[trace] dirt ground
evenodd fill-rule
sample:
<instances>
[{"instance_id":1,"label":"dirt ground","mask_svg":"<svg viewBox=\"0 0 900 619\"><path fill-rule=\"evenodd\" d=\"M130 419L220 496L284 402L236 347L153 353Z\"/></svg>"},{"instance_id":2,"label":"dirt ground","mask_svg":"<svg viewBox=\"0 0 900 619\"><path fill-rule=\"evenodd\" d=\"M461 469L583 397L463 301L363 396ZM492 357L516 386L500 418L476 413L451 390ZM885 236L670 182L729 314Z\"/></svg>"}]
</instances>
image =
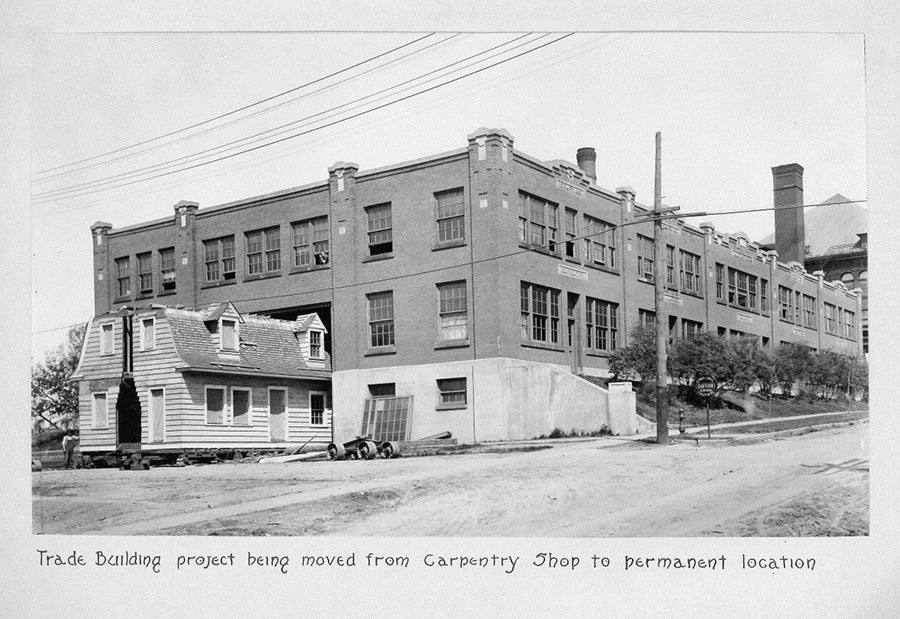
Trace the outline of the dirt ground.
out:
<instances>
[{"instance_id":1,"label":"dirt ground","mask_svg":"<svg viewBox=\"0 0 900 619\"><path fill-rule=\"evenodd\" d=\"M148 471L92 470L58 470L33 473L33 529L36 534L209 535L473 536L478 537L803 536L864 535L868 534L868 423L740 444L724 440L677 442L666 447L610 437L546 442L546 449L363 461L318 461L281 464L231 463L184 467L158 467Z\"/></svg>"}]
</instances>

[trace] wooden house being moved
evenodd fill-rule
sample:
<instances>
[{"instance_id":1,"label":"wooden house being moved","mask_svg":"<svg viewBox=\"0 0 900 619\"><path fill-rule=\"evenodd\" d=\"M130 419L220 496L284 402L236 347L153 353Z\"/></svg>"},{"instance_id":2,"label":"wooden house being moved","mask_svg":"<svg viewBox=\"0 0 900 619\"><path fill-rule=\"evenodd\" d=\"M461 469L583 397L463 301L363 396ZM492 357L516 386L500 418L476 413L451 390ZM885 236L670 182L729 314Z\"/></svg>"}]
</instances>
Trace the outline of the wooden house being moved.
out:
<instances>
[{"instance_id":1,"label":"wooden house being moved","mask_svg":"<svg viewBox=\"0 0 900 619\"><path fill-rule=\"evenodd\" d=\"M230 302L221 302L197 311L156 305L99 315L90 322L79 364L72 379L79 382L79 420L81 453L94 457L113 452L165 453L172 457L190 452L237 453L281 450L295 445L326 446L332 439L331 384L331 362L324 346L325 327L317 314L302 315L291 321L252 315L242 316Z\"/></svg>"}]
</instances>

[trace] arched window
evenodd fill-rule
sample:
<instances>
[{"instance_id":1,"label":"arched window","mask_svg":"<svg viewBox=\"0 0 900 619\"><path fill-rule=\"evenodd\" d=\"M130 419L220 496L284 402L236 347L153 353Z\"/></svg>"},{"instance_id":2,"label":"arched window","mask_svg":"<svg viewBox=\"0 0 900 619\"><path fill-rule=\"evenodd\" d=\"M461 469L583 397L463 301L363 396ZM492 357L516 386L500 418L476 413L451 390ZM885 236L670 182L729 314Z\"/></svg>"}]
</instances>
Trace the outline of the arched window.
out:
<instances>
[{"instance_id":1,"label":"arched window","mask_svg":"<svg viewBox=\"0 0 900 619\"><path fill-rule=\"evenodd\" d=\"M841 277L841 280L848 289L853 288L854 284L854 275L850 272L844 272Z\"/></svg>"},{"instance_id":2,"label":"arched window","mask_svg":"<svg viewBox=\"0 0 900 619\"><path fill-rule=\"evenodd\" d=\"M860 284L864 284L867 283L868 276L867 271L861 271L858 276L858 280Z\"/></svg>"}]
</instances>

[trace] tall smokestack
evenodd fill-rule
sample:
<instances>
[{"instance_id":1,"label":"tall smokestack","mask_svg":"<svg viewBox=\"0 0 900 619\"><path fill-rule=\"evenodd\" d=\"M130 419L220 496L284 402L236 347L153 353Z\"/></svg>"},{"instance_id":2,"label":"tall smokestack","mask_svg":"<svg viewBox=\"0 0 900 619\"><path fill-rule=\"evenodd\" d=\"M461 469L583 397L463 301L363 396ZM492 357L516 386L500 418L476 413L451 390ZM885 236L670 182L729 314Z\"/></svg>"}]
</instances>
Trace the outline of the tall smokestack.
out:
<instances>
[{"instance_id":1,"label":"tall smokestack","mask_svg":"<svg viewBox=\"0 0 900 619\"><path fill-rule=\"evenodd\" d=\"M803 202L803 167L796 163L772 167L774 193L775 235L775 247L780 261L785 262L795 261L803 264L805 260L805 235L804 208L788 208L801 206Z\"/></svg>"},{"instance_id":2,"label":"tall smokestack","mask_svg":"<svg viewBox=\"0 0 900 619\"><path fill-rule=\"evenodd\" d=\"M590 178L592 182L596 183L596 152L594 148L590 147L584 147L577 150L576 159L578 167Z\"/></svg>"}]
</instances>

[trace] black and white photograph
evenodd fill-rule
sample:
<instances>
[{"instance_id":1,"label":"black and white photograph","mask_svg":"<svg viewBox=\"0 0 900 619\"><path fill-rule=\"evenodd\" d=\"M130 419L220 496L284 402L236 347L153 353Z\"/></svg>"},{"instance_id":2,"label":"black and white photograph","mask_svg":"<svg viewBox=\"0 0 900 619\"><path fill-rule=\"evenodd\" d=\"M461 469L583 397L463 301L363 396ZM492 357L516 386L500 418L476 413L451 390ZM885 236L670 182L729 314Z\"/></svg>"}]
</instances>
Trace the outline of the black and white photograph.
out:
<instances>
[{"instance_id":1,"label":"black and white photograph","mask_svg":"<svg viewBox=\"0 0 900 619\"><path fill-rule=\"evenodd\" d=\"M30 386L30 419L15 405L16 425L31 442L30 473L15 463L25 505L22 560L51 586L106 578L147 581L153 590L181 591L192 577L229 591L235 581L262 582L265 592L316 582L313 608L343 609L341 587L354 589L346 600L408 617L426 612L411 592L384 594L408 577L430 587L446 576L457 593L471 584L478 594L437 616L490 615L489 587L511 586L539 617L557 609L582 617L600 602L592 593L555 601L543 598L544 577L571 593L607 576L606 590L661 587L673 600L728 576L747 592L763 587L825 588L808 616L894 616L897 548L877 567L880 595L845 598L830 585L848 570L861 570L887 540L877 512L898 497L876 489L893 478L895 449L884 449L890 405L882 373L892 325L875 317L892 292L890 279L868 254L885 241L888 203L873 198L872 178L886 163L872 164L871 44L862 28L798 28L797 14L780 26L776 9L761 28L639 28L518 17L507 25L412 18L410 26L321 18L318 27L262 24L158 27L139 14L135 26L55 27L29 35L28 115L24 244L28 286L20 327ZM701 609L673 608L675 616L750 616L722 593ZM640 617L636 600L622 611Z\"/></svg>"}]
</instances>

